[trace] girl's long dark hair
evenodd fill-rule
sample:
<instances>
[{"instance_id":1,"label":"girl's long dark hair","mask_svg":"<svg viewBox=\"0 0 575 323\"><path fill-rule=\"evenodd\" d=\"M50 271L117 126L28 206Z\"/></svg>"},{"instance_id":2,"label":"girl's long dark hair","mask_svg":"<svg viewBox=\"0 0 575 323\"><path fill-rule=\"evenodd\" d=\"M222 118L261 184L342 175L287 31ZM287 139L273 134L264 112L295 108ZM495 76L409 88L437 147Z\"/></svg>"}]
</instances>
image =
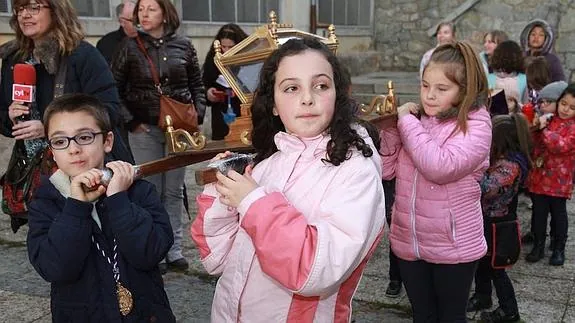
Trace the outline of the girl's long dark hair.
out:
<instances>
[{"instance_id":1,"label":"girl's long dark hair","mask_svg":"<svg viewBox=\"0 0 575 323\"><path fill-rule=\"evenodd\" d=\"M312 38L290 39L267 58L260 72L259 83L251 109L253 127L252 136L252 144L256 151L255 163L259 163L273 154L278 150L274 140L275 133L286 130L279 116L273 116L274 100L274 89L276 72L281 61L284 57L297 55L307 50L312 50L321 53L330 64L333 70L334 84L336 92L336 97L334 115L327 129L327 134L332 136L327 145L327 157L325 161L337 166L351 157L350 148L354 147L361 152L363 156L370 157L373 153L372 149L351 126L357 121L353 111L353 104L348 91L351 85L350 77L346 77L344 69L332 51L325 45L318 40Z\"/></svg>"},{"instance_id":2,"label":"girl's long dark hair","mask_svg":"<svg viewBox=\"0 0 575 323\"><path fill-rule=\"evenodd\" d=\"M557 100L557 109L559 104L559 103L563 98L564 96L568 94L572 96L573 97L575 97L575 83L570 83L561 94Z\"/></svg>"},{"instance_id":3,"label":"girl's long dark hair","mask_svg":"<svg viewBox=\"0 0 575 323\"><path fill-rule=\"evenodd\" d=\"M208 52L204 61L202 77L206 89L212 87L218 77L221 73L216 66L214 62L215 50L213 46L213 42L216 40L220 41L223 39L229 39L233 41L236 45L249 36L236 24L231 23L222 26L217 33Z\"/></svg>"},{"instance_id":4,"label":"girl's long dark hair","mask_svg":"<svg viewBox=\"0 0 575 323\"><path fill-rule=\"evenodd\" d=\"M249 36L236 24L231 23L222 26L218 31L212 42L212 46L210 46L210 49L207 54L206 59L209 58L213 59L215 55L215 50L213 46L213 41L217 40L221 41L223 39L228 39L234 41L235 45L239 43Z\"/></svg>"}]
</instances>

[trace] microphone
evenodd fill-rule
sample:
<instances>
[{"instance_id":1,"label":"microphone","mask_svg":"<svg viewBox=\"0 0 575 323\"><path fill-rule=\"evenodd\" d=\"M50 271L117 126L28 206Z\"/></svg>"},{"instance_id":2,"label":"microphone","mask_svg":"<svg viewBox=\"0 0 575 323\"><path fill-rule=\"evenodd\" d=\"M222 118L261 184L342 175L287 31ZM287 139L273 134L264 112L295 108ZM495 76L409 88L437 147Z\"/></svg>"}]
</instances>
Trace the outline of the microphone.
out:
<instances>
[{"instance_id":1,"label":"microphone","mask_svg":"<svg viewBox=\"0 0 575 323\"><path fill-rule=\"evenodd\" d=\"M14 82L13 87L12 100L15 101L22 102L31 103L35 101L36 89L36 71L33 65L27 64L15 64L13 71L13 80ZM29 119L29 115L23 115L17 118L18 120L23 121Z\"/></svg>"}]
</instances>

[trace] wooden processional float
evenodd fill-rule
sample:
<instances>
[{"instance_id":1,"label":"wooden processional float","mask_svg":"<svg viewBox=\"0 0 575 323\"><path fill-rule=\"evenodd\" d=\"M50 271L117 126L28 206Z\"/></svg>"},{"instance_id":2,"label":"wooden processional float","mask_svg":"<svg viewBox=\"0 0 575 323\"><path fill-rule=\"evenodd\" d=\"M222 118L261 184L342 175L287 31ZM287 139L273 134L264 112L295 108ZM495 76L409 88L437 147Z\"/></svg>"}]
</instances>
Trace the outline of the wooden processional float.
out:
<instances>
[{"instance_id":1,"label":"wooden processional float","mask_svg":"<svg viewBox=\"0 0 575 323\"><path fill-rule=\"evenodd\" d=\"M255 32L226 52L222 54L219 41L215 40L213 45L216 53L214 60L222 76L219 81L227 84L241 100L241 114L229 126L230 131L223 141L208 141L205 136L198 132L191 134L182 129L174 129L170 117L166 117L167 128L165 134L168 147L169 155L162 159L135 166L138 179L144 177L208 160L222 152L229 151L240 153L254 152L251 146L251 134L252 126L250 108L259 78L259 73L266 58L275 50L288 40L294 38L313 37L318 39L336 53L339 45L334 25L328 26L328 37L324 37L294 29L292 24L278 24L275 12L271 11L269 15L269 23L256 28ZM360 117L365 120L375 122L384 127L397 122L397 102L392 81L388 81L388 94L375 96L369 104L361 104ZM196 171L196 182L201 185L215 181L215 168L208 168Z\"/></svg>"}]
</instances>

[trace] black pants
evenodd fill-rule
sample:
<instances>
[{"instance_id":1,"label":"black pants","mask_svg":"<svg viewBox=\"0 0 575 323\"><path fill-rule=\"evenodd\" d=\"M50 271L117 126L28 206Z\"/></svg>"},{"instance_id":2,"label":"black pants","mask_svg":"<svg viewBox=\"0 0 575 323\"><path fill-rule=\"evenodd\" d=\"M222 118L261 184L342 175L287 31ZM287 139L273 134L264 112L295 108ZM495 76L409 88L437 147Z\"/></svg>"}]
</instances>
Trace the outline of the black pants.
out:
<instances>
[{"instance_id":1,"label":"black pants","mask_svg":"<svg viewBox=\"0 0 575 323\"><path fill-rule=\"evenodd\" d=\"M549 235L551 239L554 239L555 234L554 231L555 224L553 218L554 217L551 217L550 224L550 228ZM530 231L533 235L534 233L534 229L535 225L534 222L534 218L532 214L530 224ZM533 194L527 193L529 196L531 200L531 201L533 205ZM575 177L574 175L574 179L575 181Z\"/></svg>"},{"instance_id":2,"label":"black pants","mask_svg":"<svg viewBox=\"0 0 575 323\"><path fill-rule=\"evenodd\" d=\"M222 140L228 135L229 131L229 127L224 120L223 113L227 113L227 102L217 102L211 104L212 114L211 118L212 136L212 140ZM241 114L241 111L239 99L234 98L232 101L232 105L234 112L238 118Z\"/></svg>"},{"instance_id":3,"label":"black pants","mask_svg":"<svg viewBox=\"0 0 575 323\"><path fill-rule=\"evenodd\" d=\"M491 260L490 255L482 258L479 262L477 270L475 274L475 294L481 297L491 298L492 292L492 281L495 288L496 294L498 299L499 305L507 315L513 315L518 313L518 306L513 285L505 269L494 269L491 264Z\"/></svg>"},{"instance_id":4,"label":"black pants","mask_svg":"<svg viewBox=\"0 0 575 323\"><path fill-rule=\"evenodd\" d=\"M547 225L547 219L550 212L551 214L551 231L556 241L563 242L567 239L568 223L566 204L566 198L555 197L544 195L532 194L533 207L532 210L532 229L536 242L544 243L546 235Z\"/></svg>"},{"instance_id":5,"label":"black pants","mask_svg":"<svg viewBox=\"0 0 575 323\"><path fill-rule=\"evenodd\" d=\"M389 228L391 226L392 212L393 205L395 198L395 185L396 179L382 181L384 190L385 197L386 215L386 220ZM389 250L389 277L390 281L402 281L398 263L398 258L393 252L390 245Z\"/></svg>"},{"instance_id":6,"label":"black pants","mask_svg":"<svg viewBox=\"0 0 575 323\"><path fill-rule=\"evenodd\" d=\"M422 322L447 322L451 323L466 322L466 310L471 284L473 280L478 261L468 263L452 264L433 264L421 260L417 261L406 261L399 258L399 266L404 285L413 310L413 322L417 323Z\"/></svg>"}]
</instances>

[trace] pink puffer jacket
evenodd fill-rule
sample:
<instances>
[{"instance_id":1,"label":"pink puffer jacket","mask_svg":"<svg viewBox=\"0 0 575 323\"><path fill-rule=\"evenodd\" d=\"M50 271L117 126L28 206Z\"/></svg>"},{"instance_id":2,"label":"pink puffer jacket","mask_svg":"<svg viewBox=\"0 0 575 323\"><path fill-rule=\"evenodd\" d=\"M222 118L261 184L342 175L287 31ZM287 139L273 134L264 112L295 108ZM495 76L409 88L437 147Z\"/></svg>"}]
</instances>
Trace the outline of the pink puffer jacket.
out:
<instances>
[{"instance_id":1,"label":"pink puffer jacket","mask_svg":"<svg viewBox=\"0 0 575 323\"><path fill-rule=\"evenodd\" d=\"M492 133L490 116L486 109L482 108L470 113L468 120L468 128L466 134L459 132L452 134L456 124L455 120L441 121L433 117L424 117L420 120L412 115L406 115L399 119L397 128L381 130L383 178L388 179L396 178L396 193L392 219L390 239L392 248L396 255L402 259L412 261L420 259L431 263L450 264L470 262L481 258L486 252L487 248L483 233L483 224L480 200L481 194L478 182L489 164L489 156Z\"/></svg>"},{"instance_id":2,"label":"pink puffer jacket","mask_svg":"<svg viewBox=\"0 0 575 323\"><path fill-rule=\"evenodd\" d=\"M203 265L210 274L220 274L213 301L211 321L215 323L244 322L254 323L283 322L289 323L326 322L346 323L351 321L351 303L365 267L382 235L385 222L385 202L381 178L381 161L365 129L357 127L358 132L375 152L369 159L356 150L351 150L350 158L337 167L323 161L330 136L321 135L316 138L303 140L287 133L277 133L274 138L279 151L255 166L252 176L260 186L243 199L237 209L223 205L213 184L208 184L198 198L198 214L191 227L191 235L197 245Z\"/></svg>"}]
</instances>

